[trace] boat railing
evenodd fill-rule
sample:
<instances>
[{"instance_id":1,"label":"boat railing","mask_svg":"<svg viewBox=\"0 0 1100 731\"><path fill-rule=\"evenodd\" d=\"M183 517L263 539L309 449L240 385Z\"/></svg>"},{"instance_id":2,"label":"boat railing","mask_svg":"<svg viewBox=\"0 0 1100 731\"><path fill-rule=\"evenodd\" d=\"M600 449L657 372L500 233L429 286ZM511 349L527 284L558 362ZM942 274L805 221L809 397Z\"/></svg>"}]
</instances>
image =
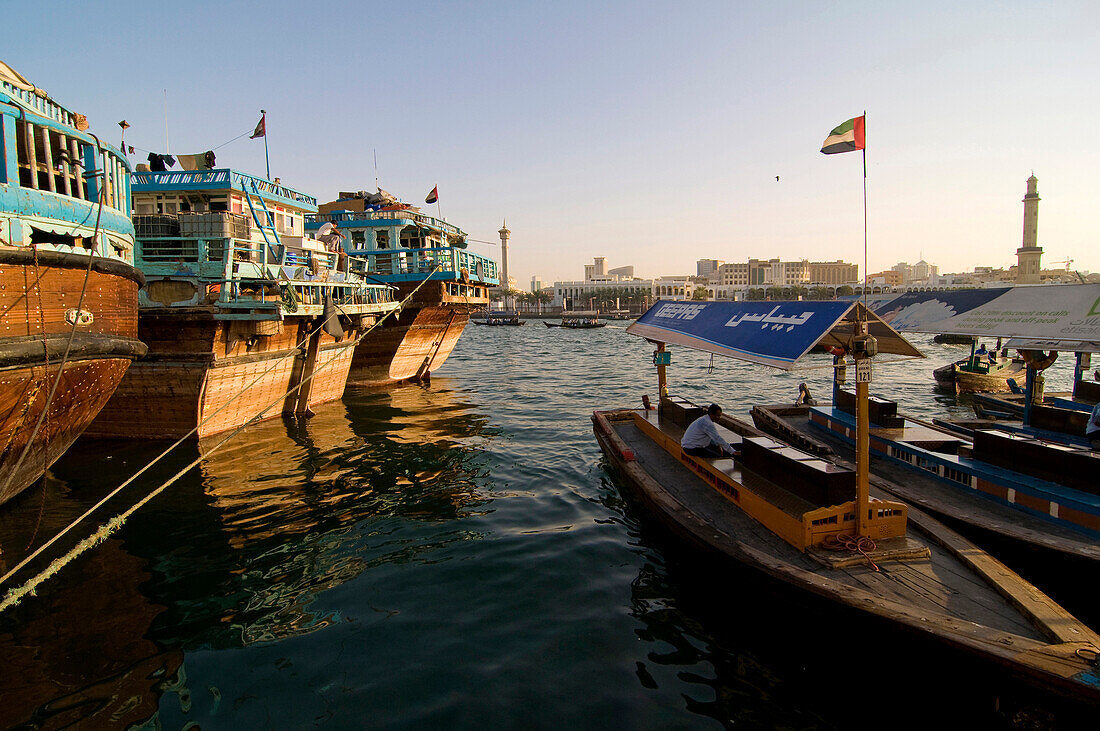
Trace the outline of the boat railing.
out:
<instances>
[{"instance_id":1,"label":"boat railing","mask_svg":"<svg viewBox=\"0 0 1100 731\"><path fill-rule=\"evenodd\" d=\"M358 221L387 220L407 220L425 227L436 229L458 237L465 238L467 234L456 226L436 217L407 209L397 210L347 211L336 211L327 213L307 214L305 218L307 223L313 222L320 223L328 222L339 223L348 223Z\"/></svg>"},{"instance_id":2,"label":"boat railing","mask_svg":"<svg viewBox=\"0 0 1100 731\"><path fill-rule=\"evenodd\" d=\"M245 192L253 192L304 206L316 207L316 198L302 192L260 177L229 168L215 168L207 170L175 171L140 171L132 173L132 184L141 192L147 192L155 189L160 191L173 189L192 190L200 190L219 187L228 187Z\"/></svg>"},{"instance_id":3,"label":"boat railing","mask_svg":"<svg viewBox=\"0 0 1100 731\"><path fill-rule=\"evenodd\" d=\"M67 196L92 203L101 202L105 206L129 217L131 207L130 188L130 164L120 151L90 135L75 128L75 115L49 100L4 83L0 89L6 97L17 100L18 104L4 104L0 97L0 131L7 137L6 127L13 125L11 139L15 142L14 155L19 178L7 181L22 188ZM47 206L43 210L47 216L54 217Z\"/></svg>"},{"instance_id":4,"label":"boat railing","mask_svg":"<svg viewBox=\"0 0 1100 731\"><path fill-rule=\"evenodd\" d=\"M495 285L498 281L496 261L457 247L438 247L424 249L388 249L373 251L354 251L350 257L365 262L365 273L378 276L425 275L439 268L436 278L461 279L465 278Z\"/></svg>"}]
</instances>

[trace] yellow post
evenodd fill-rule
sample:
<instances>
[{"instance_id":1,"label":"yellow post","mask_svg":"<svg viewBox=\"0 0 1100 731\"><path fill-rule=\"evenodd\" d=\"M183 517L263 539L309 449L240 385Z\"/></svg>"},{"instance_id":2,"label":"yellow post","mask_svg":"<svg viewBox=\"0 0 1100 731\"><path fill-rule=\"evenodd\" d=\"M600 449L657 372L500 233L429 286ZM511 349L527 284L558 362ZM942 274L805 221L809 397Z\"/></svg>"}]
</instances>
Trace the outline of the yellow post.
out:
<instances>
[{"instance_id":1,"label":"yellow post","mask_svg":"<svg viewBox=\"0 0 1100 731\"><path fill-rule=\"evenodd\" d=\"M668 395L666 371L667 366L663 363L657 365L659 393L659 403L662 403L668 399ZM666 352L666 346L664 342L657 342L657 353L660 354Z\"/></svg>"},{"instance_id":2,"label":"yellow post","mask_svg":"<svg viewBox=\"0 0 1100 731\"><path fill-rule=\"evenodd\" d=\"M861 365L870 366L870 360L857 355L856 360L857 381L856 385L857 407L857 486L856 507L857 517L856 522L857 536L869 535L868 515L869 509L869 384L868 379L860 375Z\"/></svg>"}]
</instances>

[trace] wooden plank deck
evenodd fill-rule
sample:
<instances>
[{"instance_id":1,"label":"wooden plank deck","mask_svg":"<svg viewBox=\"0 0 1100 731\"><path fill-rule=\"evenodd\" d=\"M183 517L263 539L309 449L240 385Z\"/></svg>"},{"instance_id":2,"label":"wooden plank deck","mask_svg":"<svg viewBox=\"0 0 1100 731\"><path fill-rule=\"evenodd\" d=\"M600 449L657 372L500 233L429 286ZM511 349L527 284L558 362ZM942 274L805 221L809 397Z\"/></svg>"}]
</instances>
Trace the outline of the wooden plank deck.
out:
<instances>
[{"instance_id":1,"label":"wooden plank deck","mask_svg":"<svg viewBox=\"0 0 1100 731\"><path fill-rule=\"evenodd\" d=\"M924 561L888 561L880 564L882 571L876 572L867 564L828 568L786 543L743 512L720 493L710 487L642 433L632 422L613 421L614 430L634 452L636 463L657 481L677 500L714 531L799 569L825 577L851 587L920 611L933 612L1036 640L1044 640L1043 636L1021 612L1017 611L987 582L956 559L950 552L934 546L931 559Z\"/></svg>"}]
</instances>

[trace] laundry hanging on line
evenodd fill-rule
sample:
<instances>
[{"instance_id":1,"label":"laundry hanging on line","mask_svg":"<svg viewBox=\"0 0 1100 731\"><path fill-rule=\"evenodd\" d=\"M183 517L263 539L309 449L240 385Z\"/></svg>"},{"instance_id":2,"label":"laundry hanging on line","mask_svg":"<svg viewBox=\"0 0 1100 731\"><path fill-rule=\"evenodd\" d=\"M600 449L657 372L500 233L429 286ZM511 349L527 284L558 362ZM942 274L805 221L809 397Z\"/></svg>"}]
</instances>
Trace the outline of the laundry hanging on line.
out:
<instances>
[{"instance_id":1,"label":"laundry hanging on line","mask_svg":"<svg viewBox=\"0 0 1100 731\"><path fill-rule=\"evenodd\" d=\"M177 159L181 167L185 170L200 170L213 169L216 165L216 157L213 151L208 151L203 153L186 155L178 155Z\"/></svg>"},{"instance_id":2,"label":"laundry hanging on line","mask_svg":"<svg viewBox=\"0 0 1100 731\"><path fill-rule=\"evenodd\" d=\"M163 154L150 152L148 156L149 166L151 171L165 171L169 168L174 166L176 162L176 158L169 154Z\"/></svg>"}]
</instances>

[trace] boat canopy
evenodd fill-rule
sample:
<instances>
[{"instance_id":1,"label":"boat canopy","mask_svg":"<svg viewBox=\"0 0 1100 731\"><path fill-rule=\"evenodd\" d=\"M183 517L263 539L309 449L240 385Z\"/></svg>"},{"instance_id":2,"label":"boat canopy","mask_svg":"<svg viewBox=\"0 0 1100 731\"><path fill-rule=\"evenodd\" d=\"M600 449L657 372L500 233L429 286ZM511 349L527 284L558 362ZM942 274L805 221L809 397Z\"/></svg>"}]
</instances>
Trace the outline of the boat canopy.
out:
<instances>
[{"instance_id":1,"label":"boat canopy","mask_svg":"<svg viewBox=\"0 0 1100 731\"><path fill-rule=\"evenodd\" d=\"M587 318L598 317L599 312L594 310L589 311L562 311L562 318Z\"/></svg>"},{"instance_id":2,"label":"boat canopy","mask_svg":"<svg viewBox=\"0 0 1100 731\"><path fill-rule=\"evenodd\" d=\"M870 334L877 339L879 352L912 357L925 357L913 345L860 302L842 301L731 302L663 301L656 304L627 328L627 332L649 339L788 370L792 369L797 361L815 346L844 348L850 345L857 319L866 319Z\"/></svg>"},{"instance_id":3,"label":"boat canopy","mask_svg":"<svg viewBox=\"0 0 1100 731\"><path fill-rule=\"evenodd\" d=\"M905 305L906 294L881 307L878 313L895 328L907 331L1007 338L1009 347L1027 349L1049 349L1082 352L1100 352L1100 284L1069 284L1065 285L1026 286L994 290L970 290L975 295L993 291L996 295L968 307L948 307L953 295L967 295L968 291L950 292L918 293L938 296L938 300L927 300L923 304ZM917 312L924 307L927 312Z\"/></svg>"}]
</instances>

